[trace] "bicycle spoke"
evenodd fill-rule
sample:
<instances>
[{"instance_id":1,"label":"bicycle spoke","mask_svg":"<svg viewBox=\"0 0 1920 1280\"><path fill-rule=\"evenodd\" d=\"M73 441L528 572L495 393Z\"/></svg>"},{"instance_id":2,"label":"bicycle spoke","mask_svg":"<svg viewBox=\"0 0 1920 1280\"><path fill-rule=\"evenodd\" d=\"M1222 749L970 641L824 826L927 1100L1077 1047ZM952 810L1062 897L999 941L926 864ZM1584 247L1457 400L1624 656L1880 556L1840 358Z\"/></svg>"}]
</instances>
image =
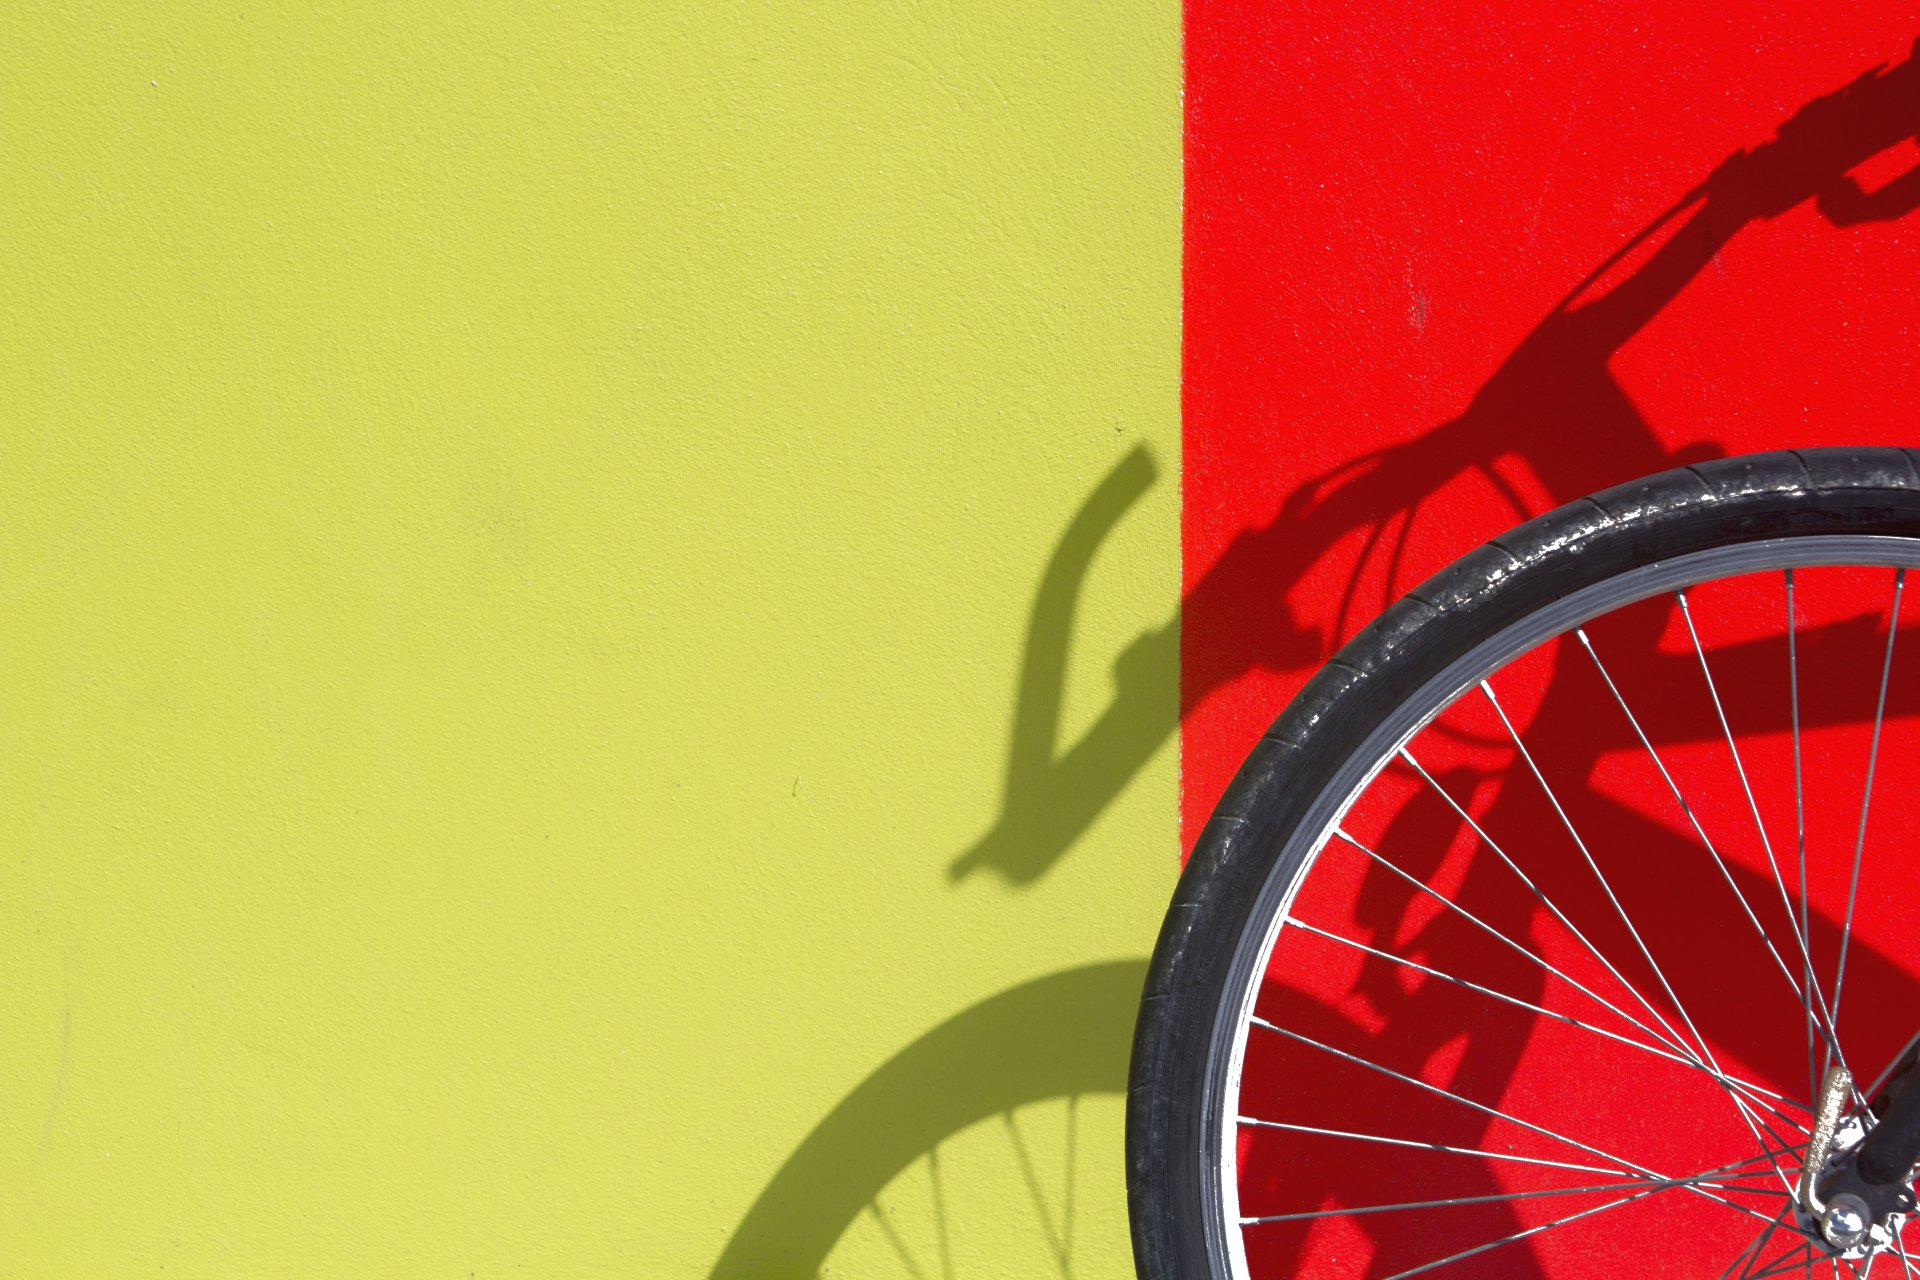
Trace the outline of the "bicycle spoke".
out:
<instances>
[{"instance_id":1,"label":"bicycle spoke","mask_svg":"<svg viewBox=\"0 0 1920 1280\"><path fill-rule=\"evenodd\" d=\"M1756 798L1721 699L1685 591L1679 591L1676 598L1751 816L1791 931L1803 961L1803 974L1811 972L1811 957L1807 937L1798 925L1788 891L1758 807ZM1813 1030L1816 999L1820 1005L1820 1017L1826 1019L1824 997L1810 980L1803 980L1799 987L1810 1036ZM1830 1035L1830 1024L1821 1028L1822 1035Z\"/></svg>"},{"instance_id":2,"label":"bicycle spoke","mask_svg":"<svg viewBox=\"0 0 1920 1280\"><path fill-rule=\"evenodd\" d=\"M1752 1267L1763 1254L1767 1244L1794 1209L1790 1203L1748 1247L1741 1252L1720 1274L1717 1280L1727 1280L1739 1267L1739 1276L1733 1280L1742 1280L1749 1275Z\"/></svg>"},{"instance_id":3,"label":"bicycle spoke","mask_svg":"<svg viewBox=\"0 0 1920 1280\"><path fill-rule=\"evenodd\" d=\"M1395 1273L1385 1280L1401 1280L1433 1270L1542 1233L1549 1230L1646 1198L1666 1188L1657 1187L1635 1193L1580 1212L1511 1234L1495 1241L1453 1254L1430 1263Z\"/></svg>"},{"instance_id":4,"label":"bicycle spoke","mask_svg":"<svg viewBox=\"0 0 1920 1280\"><path fill-rule=\"evenodd\" d=\"M1809 1276L1816 1255L1815 1247L1809 1242L1804 1244L1789 1254L1760 1270L1747 1273L1745 1280L1760 1280L1785 1273L1805 1266Z\"/></svg>"},{"instance_id":5,"label":"bicycle spoke","mask_svg":"<svg viewBox=\"0 0 1920 1280\"><path fill-rule=\"evenodd\" d=\"M1649 757L1662 777L1685 817L1734 894L1746 916L1799 1001L1802 991L1713 842L1705 830L1606 668L1586 631L1582 628L1575 631L1576 637L1591 659Z\"/></svg>"},{"instance_id":6,"label":"bicycle spoke","mask_svg":"<svg viewBox=\"0 0 1920 1280\"><path fill-rule=\"evenodd\" d=\"M1620 710L1634 730L1634 737L1640 738L1640 745L1645 748L1655 767L1667 781L1667 786L1680 806L1680 810L1693 825L1693 832L1707 848L1707 852L1713 856L1713 864L1720 868L1720 875L1726 878L1726 888L1734 890L1734 896L1740 900L1740 907L1747 915L1747 919L1761 938L1776 964L1780 966L1780 973L1792 988L1794 996L1799 996L1799 984L1794 982L1785 960L1780 960L1780 952L1774 948L1774 942L1766 934L1766 929L1761 928L1761 921L1747 902L1747 895L1740 891L1740 885L1734 881L1734 876L1720 856L1720 850L1716 850L1712 840L1707 838L1707 832L1699 823L1699 819L1693 817L1693 810L1667 770L1667 766L1649 739L1640 725L1640 721L1626 704L1626 699L1620 696L1620 687L1613 682L1613 678L1599 658L1599 654L1594 647L1594 643L1584 628L1578 628L1574 633L1582 647L1594 662L1594 667L1607 685L1607 691L1613 694L1613 700L1619 702ZM1640 943L1640 947L1649 965L1653 965L1653 972L1667 992L1667 998L1674 1003L1674 1009L1680 1013L1680 1021L1684 1021L1688 1030L1693 1032L1693 1038L1698 1041L1701 1052L1707 1059L1707 1063L1716 1069L1720 1063L1716 1063L1712 1048L1707 1048L1707 1039L1693 1023L1692 1016L1680 1002L1680 998L1665 974L1653 959L1653 955L1647 948L1638 931L1634 931L1634 940ZM1753 1131L1753 1137L1762 1147L1766 1146L1753 1114L1732 1088L1727 1088L1726 1095L1749 1129ZM1791 1178L1785 1173L1780 1173L1780 1180L1787 1186L1791 1186ZM1619 919L1626 920L1626 912L1622 911ZM1501 720L1505 721L1505 712L1501 712ZM1519 733L1515 733L1515 741L1519 741ZM1555 808L1559 808L1559 802L1555 801ZM1573 827L1569 822L1569 832ZM1778 1134L1774 1134L1774 1138L1778 1139ZM1609 887L1609 894L1614 891Z\"/></svg>"},{"instance_id":7,"label":"bicycle spoke","mask_svg":"<svg viewBox=\"0 0 1920 1280\"><path fill-rule=\"evenodd\" d=\"M1558 797L1546 780L1496 696L1489 681L1483 679L1478 686L1494 709L1531 774L1539 784L1586 863L1598 881L1641 954L1666 992L1675 1010L1692 1035L1704 1061L1717 1068L1711 1052L1639 933L1566 812Z\"/></svg>"},{"instance_id":8,"label":"bicycle spoke","mask_svg":"<svg viewBox=\"0 0 1920 1280\"><path fill-rule=\"evenodd\" d=\"M1239 1220L1243 1226L1296 1221L1318 1220L1333 1217L1359 1216L1390 1212L1427 1210L1499 1202L1506 1202L1580 1194L1598 1194L1620 1190L1624 1187L1642 1186L1654 1189L1664 1189L1665 1184L1642 1180L1638 1183L1624 1182L1565 1188L1552 1188L1522 1192L1512 1192L1404 1203L1311 1211L1299 1213L1244 1217Z\"/></svg>"},{"instance_id":9,"label":"bicycle spoke","mask_svg":"<svg viewBox=\"0 0 1920 1280\"><path fill-rule=\"evenodd\" d=\"M1861 869L1868 815L1884 718L1906 569L1896 570L1887 644L1884 655L1864 786L1846 910L1843 926L1833 997L1830 1006L1836 1032Z\"/></svg>"},{"instance_id":10,"label":"bicycle spoke","mask_svg":"<svg viewBox=\"0 0 1920 1280\"><path fill-rule=\"evenodd\" d=\"M1453 910L1511 948L1620 1016L1627 1017L1622 1011L1547 962L1541 957L1409 874L1338 827L1332 833L1420 891ZM1760 1131L1763 1127L1783 1148L1787 1145L1771 1128L1760 1123L1731 1085L1709 1051L1706 1062L1710 1073L1725 1091L1760 1148L1765 1151L1767 1144ZM1775 1164L1775 1170L1784 1186L1791 1186L1791 1178ZM1688 1018L1688 1025L1697 1039L1701 1037Z\"/></svg>"},{"instance_id":11,"label":"bicycle spoke","mask_svg":"<svg viewBox=\"0 0 1920 1280\"><path fill-rule=\"evenodd\" d=\"M1582 945L1668 1032L1665 1036L1634 1019L1629 1019L1635 1026L1679 1051L1699 1060L1655 1007L1586 936L1559 907L1548 898L1505 851L1453 797L1419 763L1404 746L1398 753L1454 811L1498 858Z\"/></svg>"},{"instance_id":12,"label":"bicycle spoke","mask_svg":"<svg viewBox=\"0 0 1920 1280\"><path fill-rule=\"evenodd\" d=\"M1569 1171L1606 1175L1620 1179L1616 1186L1624 1187L1646 1180L1625 1169L1609 1168L1419 1140L1390 1137L1241 1115L1236 1117L1236 1123L1241 1125L1448 1154ZM1764 1159L1763 1154L1744 1158L1708 1171L1705 1176L1715 1179L1710 1185L1730 1190L1771 1196L1780 1194L1770 1188L1756 1189L1724 1186L1726 1182L1766 1176L1769 1171L1737 1172L1744 1166Z\"/></svg>"},{"instance_id":13,"label":"bicycle spoke","mask_svg":"<svg viewBox=\"0 0 1920 1280\"><path fill-rule=\"evenodd\" d=\"M1594 1166L1417 1140L1396 1138L1244 1116L1237 1117L1237 1123L1249 1126L1346 1139L1411 1149L1416 1149L1579 1172L1618 1176L1629 1180L1634 1176L1630 1170Z\"/></svg>"},{"instance_id":14,"label":"bicycle spoke","mask_svg":"<svg viewBox=\"0 0 1920 1280\"><path fill-rule=\"evenodd\" d=\"M1557 1020L1723 1081L1745 1092L1760 1096L1758 1102L1779 1120L1798 1126L1798 1122L1773 1107L1767 1099L1784 1101L1780 1095L1735 1077L1718 1075L1698 1061L1616 1033L1598 1026L1406 958L1333 933L1296 919L1289 919L1286 924L1330 941L1482 994L1492 999Z\"/></svg>"},{"instance_id":15,"label":"bicycle spoke","mask_svg":"<svg viewBox=\"0 0 1920 1280\"><path fill-rule=\"evenodd\" d=\"M1568 985L1638 1028L1651 1034L1650 1030L1615 1005L1551 964L1543 958L1455 902L1434 890L1337 826L1332 834L1368 857L1421 892L1426 894Z\"/></svg>"},{"instance_id":16,"label":"bicycle spoke","mask_svg":"<svg viewBox=\"0 0 1920 1280\"><path fill-rule=\"evenodd\" d=\"M1489 1251L1648 1197L1666 1191L1690 1186L1685 1179L1664 1180L1637 1192L1500 1238L1419 1266L1394 1273L1385 1280L1403 1280Z\"/></svg>"},{"instance_id":17,"label":"bicycle spoke","mask_svg":"<svg viewBox=\"0 0 1920 1280\"><path fill-rule=\"evenodd\" d=\"M1740 1095L1728 1089L1728 1096L1742 1116L1752 1135L1763 1151L1767 1151L1766 1137L1771 1137L1781 1150L1777 1154L1790 1154L1791 1147L1770 1125L1766 1123ZM1795 1182L1794 1175L1783 1169L1775 1155L1768 1155L1769 1162L1784 1191L1791 1195Z\"/></svg>"},{"instance_id":18,"label":"bicycle spoke","mask_svg":"<svg viewBox=\"0 0 1920 1280\"><path fill-rule=\"evenodd\" d=\"M1903 1243L1896 1232L1893 1242L1893 1249L1896 1255L1900 1259L1905 1274L1911 1277L1916 1275L1915 1267L1910 1256L1906 1251Z\"/></svg>"},{"instance_id":19,"label":"bicycle spoke","mask_svg":"<svg viewBox=\"0 0 1920 1280\"><path fill-rule=\"evenodd\" d=\"M1826 1253L1812 1242L1808 1241L1794 1251L1771 1263L1761 1270L1752 1272L1749 1280L1765 1280L1769 1277L1784 1275L1793 1271L1803 1269L1806 1276L1813 1276L1819 1262L1824 1258L1832 1268L1833 1274L1837 1277L1843 1274L1841 1260ZM1848 1261L1845 1270L1846 1274L1859 1275L1859 1271Z\"/></svg>"},{"instance_id":20,"label":"bicycle spoke","mask_svg":"<svg viewBox=\"0 0 1920 1280\"><path fill-rule=\"evenodd\" d=\"M1644 939L1633 923L1583 840L1572 823L1570 817L1535 762L1487 680L1482 679L1479 686L1495 711L1529 770L1539 783L1579 851L1605 892L1632 938L1696 1043L1705 1062L1717 1074L1723 1074L1714 1055L1665 974L1654 959ZM1738 1095L1729 1085L1721 1085L1760 1146L1764 1149L1766 1145L1752 1116ZM1585 635L1583 630L1579 634L1582 643L1587 644ZM1590 643L1587 652L1592 653ZM1783 1182L1788 1181L1782 1173Z\"/></svg>"},{"instance_id":21,"label":"bicycle spoke","mask_svg":"<svg viewBox=\"0 0 1920 1280\"><path fill-rule=\"evenodd\" d=\"M1278 1025L1256 1015L1250 1018L1251 1024L1367 1069L1448 1099L1477 1112L1506 1122L1624 1167L1629 1172L1653 1179L1665 1181L1662 1175L1648 1168L1601 1149L1452 1092L1440 1087ZM1745 1206L1735 1204L1696 1185L1687 1185L1686 1189L1734 1209L1766 1220L1765 1216Z\"/></svg>"},{"instance_id":22,"label":"bicycle spoke","mask_svg":"<svg viewBox=\"0 0 1920 1280\"><path fill-rule=\"evenodd\" d=\"M1810 904L1807 874L1803 772L1797 656L1797 623L1794 611L1794 571L1788 567L1784 572L1789 667L1790 715L1794 783L1796 848L1800 896L1799 932L1806 943L1806 963L1803 972L1806 988L1816 990L1811 959ZM1816 1063L1815 1035L1810 1005L1807 1014L1808 1096L1813 1099L1819 1092L1819 1073ZM1831 1013L1828 1009L1828 1030L1833 1031Z\"/></svg>"}]
</instances>

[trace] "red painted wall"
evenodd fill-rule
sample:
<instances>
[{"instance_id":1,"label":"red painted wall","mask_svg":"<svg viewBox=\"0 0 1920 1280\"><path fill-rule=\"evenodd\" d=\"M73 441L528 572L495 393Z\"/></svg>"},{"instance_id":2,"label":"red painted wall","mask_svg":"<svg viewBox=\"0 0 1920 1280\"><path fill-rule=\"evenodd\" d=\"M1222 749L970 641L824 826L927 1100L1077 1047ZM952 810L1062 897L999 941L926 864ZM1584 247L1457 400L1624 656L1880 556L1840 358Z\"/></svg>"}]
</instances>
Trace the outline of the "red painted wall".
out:
<instances>
[{"instance_id":1,"label":"red painted wall","mask_svg":"<svg viewBox=\"0 0 1920 1280\"><path fill-rule=\"evenodd\" d=\"M1920 369L1910 355L1920 308L1920 216L1900 217L1919 197L1919 65L1907 61L1919 24L1892 6L1600 4L1433 5L1374 0L1347 6L1188 0L1187 20L1184 434L1183 826L1189 843L1252 742L1318 663L1395 596L1456 556L1522 518L1616 481L1710 454L1819 443L1919 443Z\"/></svg>"}]
</instances>

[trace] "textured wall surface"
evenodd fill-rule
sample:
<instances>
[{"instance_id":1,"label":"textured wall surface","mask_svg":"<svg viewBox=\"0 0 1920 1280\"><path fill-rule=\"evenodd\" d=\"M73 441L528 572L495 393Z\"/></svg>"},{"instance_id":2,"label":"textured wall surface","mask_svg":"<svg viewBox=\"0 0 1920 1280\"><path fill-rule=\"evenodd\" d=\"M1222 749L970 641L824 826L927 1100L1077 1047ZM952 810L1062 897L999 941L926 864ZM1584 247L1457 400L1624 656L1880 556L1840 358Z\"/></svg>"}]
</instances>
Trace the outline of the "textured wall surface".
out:
<instances>
[{"instance_id":1,"label":"textured wall surface","mask_svg":"<svg viewBox=\"0 0 1920 1280\"><path fill-rule=\"evenodd\" d=\"M1920 368L1911 351L1920 298L1919 165L1920 73L1909 52L1920 27L1900 5L1440 4L1377 0L1354 5L1193 0L1187 5L1184 469L1183 820L1191 839L1260 731L1322 660L1403 591L1518 520L1614 483L1713 455L1819 444L1915 444Z\"/></svg>"},{"instance_id":2,"label":"textured wall surface","mask_svg":"<svg viewBox=\"0 0 1920 1280\"><path fill-rule=\"evenodd\" d=\"M0 13L0 706L0 1273L41 1276L781 1275L1122 1274L1118 1088L1137 977L1174 870L1180 28L1169 3L963 6L373 5L324 17L214 4Z\"/></svg>"}]
</instances>

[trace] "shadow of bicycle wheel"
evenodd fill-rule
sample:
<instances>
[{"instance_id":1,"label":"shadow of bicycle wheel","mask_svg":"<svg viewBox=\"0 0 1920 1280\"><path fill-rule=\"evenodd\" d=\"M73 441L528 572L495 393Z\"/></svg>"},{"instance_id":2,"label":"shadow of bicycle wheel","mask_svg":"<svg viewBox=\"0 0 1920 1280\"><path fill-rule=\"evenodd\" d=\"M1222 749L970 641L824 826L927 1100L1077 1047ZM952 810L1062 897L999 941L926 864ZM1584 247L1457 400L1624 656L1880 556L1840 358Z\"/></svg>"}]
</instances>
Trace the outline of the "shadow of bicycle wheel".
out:
<instances>
[{"instance_id":1,"label":"shadow of bicycle wheel","mask_svg":"<svg viewBox=\"0 0 1920 1280\"><path fill-rule=\"evenodd\" d=\"M1101 963L1052 974L992 996L929 1031L875 1071L818 1124L779 1170L740 1223L710 1274L712 1280L773 1280L815 1276L846 1229L895 1177L943 1141L974 1123L1034 1102L1099 1094L1122 1094L1126 1085L1128 1047L1146 968L1145 959Z\"/></svg>"}]
</instances>

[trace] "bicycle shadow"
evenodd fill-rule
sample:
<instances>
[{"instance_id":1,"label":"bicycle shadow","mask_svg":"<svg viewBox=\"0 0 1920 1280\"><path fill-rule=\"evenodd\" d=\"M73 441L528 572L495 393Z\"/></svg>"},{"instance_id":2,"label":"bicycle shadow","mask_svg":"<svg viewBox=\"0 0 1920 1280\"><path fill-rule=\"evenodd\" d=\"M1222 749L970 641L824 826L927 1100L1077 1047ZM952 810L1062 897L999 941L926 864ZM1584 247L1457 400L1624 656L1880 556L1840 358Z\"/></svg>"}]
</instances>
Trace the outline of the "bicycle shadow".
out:
<instances>
[{"instance_id":1,"label":"bicycle shadow","mask_svg":"<svg viewBox=\"0 0 1920 1280\"><path fill-rule=\"evenodd\" d=\"M1128 454L1088 498L1051 553L1032 607L1007 754L1006 785L995 824L947 867L955 883L989 869L1017 887L1045 878L1191 712L1213 692L1253 671L1305 672L1319 665L1350 629L1370 567L1384 564L1383 607L1397 591L1409 531L1425 497L1454 477L1476 472L1507 498L1516 520L1539 513L1505 474L1514 465L1530 473L1553 506L1613 483L1723 453L1711 440L1668 446L1612 372L1610 363L1742 230L1811 201L1836 229L1904 217L1920 205L1920 169L1865 192L1847 174L1865 161L1913 137L1920 118L1920 61L1878 66L1799 110L1763 145L1733 155L1572 290L1500 363L1459 416L1296 486L1267 525L1241 533L1187 593L1175 618L1139 637L1114 665L1115 694L1089 730L1063 749L1058 733L1073 621L1083 583L1100 544L1155 481L1155 462L1143 446ZM738 1225L712 1277L809 1275L891 1179L962 1128L1036 1098L1121 1091L1143 960L1070 971L992 997L929 1031L859 1085L801 1143ZM1479 1026L1487 1049L1471 1062L1475 1087L1497 1097L1532 1019L1495 1025L1453 1006L1403 1007L1393 1018L1403 1041L1426 1045ZM1311 623L1291 595L1311 574L1340 559L1344 585L1330 624ZM1323 1169L1319 1199L1365 1194ZM1671 855L1673 841L1642 831L1637 847ZM1373 911L1383 919L1407 904L1375 894ZM1325 1005L1293 1016L1344 1018ZM1182 619L1208 643L1183 642ZM1506 1264L1538 1274L1524 1255ZM1358 554L1339 549L1359 533Z\"/></svg>"},{"instance_id":2,"label":"bicycle shadow","mask_svg":"<svg viewBox=\"0 0 1920 1280\"><path fill-rule=\"evenodd\" d=\"M716 1280L814 1277L848 1226L874 1209L877 1194L917 1162L929 1160L936 1215L946 1215L935 1153L943 1142L975 1124L1042 1100L1124 1092L1128 1046L1145 971L1144 959L1097 964L1053 974L997 994L930 1030L869 1076L818 1124L781 1168L739 1224L710 1275Z\"/></svg>"},{"instance_id":3,"label":"bicycle shadow","mask_svg":"<svg viewBox=\"0 0 1920 1280\"><path fill-rule=\"evenodd\" d=\"M1169 737L1177 723L1178 621L1139 636L1117 660L1114 670L1115 694L1099 718L1066 751L1059 750L1059 730L1074 617L1083 584L1099 546L1156 480L1157 466L1149 449L1138 444L1109 473L1075 515L1047 563L1031 612L1016 699L1001 812L991 829L949 865L949 877L956 882L988 866L1013 883L1030 884L1043 877Z\"/></svg>"}]
</instances>

